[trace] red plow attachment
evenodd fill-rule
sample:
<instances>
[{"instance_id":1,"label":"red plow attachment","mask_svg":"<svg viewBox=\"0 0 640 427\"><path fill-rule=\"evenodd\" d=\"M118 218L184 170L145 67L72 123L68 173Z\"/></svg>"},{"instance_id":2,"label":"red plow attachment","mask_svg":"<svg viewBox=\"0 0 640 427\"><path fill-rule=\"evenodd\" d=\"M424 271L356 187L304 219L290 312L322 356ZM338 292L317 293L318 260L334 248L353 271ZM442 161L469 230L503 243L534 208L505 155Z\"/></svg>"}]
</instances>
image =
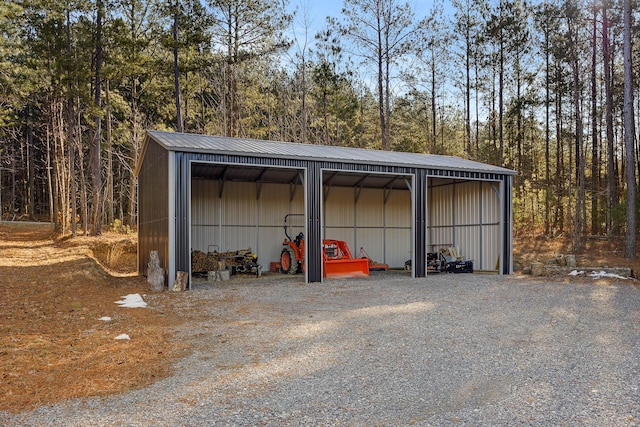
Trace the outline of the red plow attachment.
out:
<instances>
[{"instance_id":1,"label":"red plow attachment","mask_svg":"<svg viewBox=\"0 0 640 427\"><path fill-rule=\"evenodd\" d=\"M325 239L323 242L323 276L328 278L351 277L362 277L369 276L369 260L361 258L353 258L346 242L337 240L329 240Z\"/></svg>"}]
</instances>

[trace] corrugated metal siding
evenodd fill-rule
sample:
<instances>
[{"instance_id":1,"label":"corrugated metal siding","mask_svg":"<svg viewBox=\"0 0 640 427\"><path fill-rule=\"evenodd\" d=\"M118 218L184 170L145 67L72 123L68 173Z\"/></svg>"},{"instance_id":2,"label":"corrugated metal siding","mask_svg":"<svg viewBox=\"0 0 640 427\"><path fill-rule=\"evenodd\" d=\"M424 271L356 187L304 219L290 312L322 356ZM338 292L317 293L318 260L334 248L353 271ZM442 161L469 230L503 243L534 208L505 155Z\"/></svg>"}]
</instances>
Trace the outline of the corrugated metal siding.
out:
<instances>
[{"instance_id":1,"label":"corrugated metal siding","mask_svg":"<svg viewBox=\"0 0 640 427\"><path fill-rule=\"evenodd\" d=\"M500 201L498 193L499 193L499 183L487 182L482 185L483 208L482 213L483 223L498 223L500 220Z\"/></svg>"},{"instance_id":2,"label":"corrugated metal siding","mask_svg":"<svg viewBox=\"0 0 640 427\"><path fill-rule=\"evenodd\" d=\"M500 217L501 202L498 195L500 183L490 182L484 182L482 185L482 195L483 199L482 210L483 225L482 232L483 237L482 246L483 264L485 269L492 270L497 270L499 266L500 250L500 238L501 234Z\"/></svg>"},{"instance_id":3,"label":"corrugated metal siding","mask_svg":"<svg viewBox=\"0 0 640 427\"><path fill-rule=\"evenodd\" d=\"M361 246L376 261L388 263L392 268L402 268L406 260L410 258L411 246L411 199L409 191L403 190L391 190L388 195L387 203L384 202L385 190L381 189L361 189L356 203L356 194L358 190L350 188L332 188L324 205L324 238L344 240L349 246L354 256L358 256Z\"/></svg>"},{"instance_id":4,"label":"corrugated metal siding","mask_svg":"<svg viewBox=\"0 0 640 427\"><path fill-rule=\"evenodd\" d=\"M429 193L429 251L436 251L442 246L449 244L456 246L460 254L466 258L474 261L474 268L478 270L495 270L500 251L500 226L499 222L500 208L500 201L492 187L499 183L477 181L457 182L450 183L444 180L435 178L430 180L431 187Z\"/></svg>"},{"instance_id":5,"label":"corrugated metal siding","mask_svg":"<svg viewBox=\"0 0 640 427\"><path fill-rule=\"evenodd\" d=\"M218 181L199 180L193 180L192 185L191 210L191 217L192 225L219 225L220 202L219 195L219 185Z\"/></svg>"},{"instance_id":6,"label":"corrugated metal siding","mask_svg":"<svg viewBox=\"0 0 640 427\"><path fill-rule=\"evenodd\" d=\"M281 184L264 184L258 203L259 209L259 216L258 221L260 225L270 226L274 226L281 230L282 237L284 238L284 232L283 227L285 215L292 213L295 214L304 214L304 189L299 184L295 191L294 200L290 201L291 189L289 185ZM290 221L295 227L297 224L297 232L304 231L304 217L290 217Z\"/></svg>"},{"instance_id":7,"label":"corrugated metal siding","mask_svg":"<svg viewBox=\"0 0 640 427\"><path fill-rule=\"evenodd\" d=\"M221 232L220 223L220 212L219 185L218 181L192 180L191 205L191 250L197 250L206 252L210 249L212 250L219 249ZM215 245L210 248L210 245Z\"/></svg>"},{"instance_id":8,"label":"corrugated metal siding","mask_svg":"<svg viewBox=\"0 0 640 427\"><path fill-rule=\"evenodd\" d=\"M356 240L355 232L353 228L345 228L325 227L323 231L322 239L342 240L345 241L352 252L353 256L356 256L358 252L356 249Z\"/></svg>"},{"instance_id":9,"label":"corrugated metal siding","mask_svg":"<svg viewBox=\"0 0 640 427\"><path fill-rule=\"evenodd\" d=\"M167 270L169 263L169 229L168 194L169 186L168 159L169 153L155 142L149 141L138 175L138 183L140 190L138 194L138 273L147 276L147 267L149 260L150 251L157 250L162 268Z\"/></svg>"},{"instance_id":10,"label":"corrugated metal siding","mask_svg":"<svg viewBox=\"0 0 640 427\"><path fill-rule=\"evenodd\" d=\"M329 190L327 196L324 200L324 228L341 227L346 227L353 228L354 224L355 206L355 201L354 188L334 187ZM327 238L334 238L328 235Z\"/></svg>"},{"instance_id":11,"label":"corrugated metal siding","mask_svg":"<svg viewBox=\"0 0 640 427\"><path fill-rule=\"evenodd\" d=\"M500 227L498 223L494 225L483 225L483 243L482 247L483 269L490 270L498 270L497 267L500 255Z\"/></svg>"},{"instance_id":12,"label":"corrugated metal siding","mask_svg":"<svg viewBox=\"0 0 640 427\"><path fill-rule=\"evenodd\" d=\"M303 213L303 190L298 188L292 201L290 202L290 186L282 184L263 184L259 200L255 200L256 184L237 182L225 184L222 200L218 197L220 185L218 181L194 180L192 187L192 250L208 251L210 245L214 245L221 251L242 249L250 247L258 254L260 263L267 269L270 261L278 261L284 236L283 217L289 213ZM304 231L304 217L292 218L294 238L297 233Z\"/></svg>"},{"instance_id":13,"label":"corrugated metal siding","mask_svg":"<svg viewBox=\"0 0 640 427\"><path fill-rule=\"evenodd\" d=\"M224 252L250 248L257 251L258 235L255 225L240 226L236 225L222 227L221 251Z\"/></svg>"},{"instance_id":14,"label":"corrugated metal siding","mask_svg":"<svg viewBox=\"0 0 640 427\"><path fill-rule=\"evenodd\" d=\"M257 250L259 261L267 269L270 261L279 261L282 248L282 243L285 237L283 225L285 214L304 214L304 188L299 184L294 193L294 199L290 202L291 189L289 185L279 184L265 184L258 201L259 211L259 216L258 220L259 226ZM289 228L289 234L293 239L299 233L305 231L305 221L304 216L291 216L288 222L293 226Z\"/></svg>"},{"instance_id":15,"label":"corrugated metal siding","mask_svg":"<svg viewBox=\"0 0 640 427\"><path fill-rule=\"evenodd\" d=\"M372 189L362 189L357 205L356 220L358 227L382 227L384 224L384 213L383 206L384 198L382 190Z\"/></svg>"},{"instance_id":16,"label":"corrugated metal siding","mask_svg":"<svg viewBox=\"0 0 640 427\"><path fill-rule=\"evenodd\" d=\"M456 229L456 247L459 254L469 260L474 260L474 269L485 269L481 260L480 245L480 226L463 226Z\"/></svg>"},{"instance_id":17,"label":"corrugated metal siding","mask_svg":"<svg viewBox=\"0 0 640 427\"><path fill-rule=\"evenodd\" d=\"M387 199L385 216L387 224L392 227L404 227L410 230L411 226L411 192L404 190L393 190Z\"/></svg>"},{"instance_id":18,"label":"corrugated metal siding","mask_svg":"<svg viewBox=\"0 0 640 427\"><path fill-rule=\"evenodd\" d=\"M381 228L356 228L356 237L357 243L354 242L350 247L352 250L354 256L357 256L361 246L364 248L372 259L380 262L384 262L384 246L385 230ZM390 267L398 267L396 265L391 264Z\"/></svg>"},{"instance_id":19,"label":"corrugated metal siding","mask_svg":"<svg viewBox=\"0 0 640 427\"><path fill-rule=\"evenodd\" d=\"M240 225L253 225L257 224L257 205L255 184L251 184L236 182L226 182L224 185L223 196L222 215L221 222L227 226Z\"/></svg>"},{"instance_id":20,"label":"corrugated metal siding","mask_svg":"<svg viewBox=\"0 0 640 427\"><path fill-rule=\"evenodd\" d=\"M391 267L396 268L403 268L406 261L411 259L412 244L411 231L411 218L412 214L411 193L407 190L392 190L387 199L385 206L385 217L386 231L384 245L384 252L382 260ZM373 256L367 247L367 252L377 261L382 259Z\"/></svg>"},{"instance_id":21,"label":"corrugated metal siding","mask_svg":"<svg viewBox=\"0 0 640 427\"><path fill-rule=\"evenodd\" d=\"M383 261L393 268L403 268L406 261L411 259L411 227L401 229L386 229L385 248L378 248L374 249L366 245L365 248L371 257L377 261ZM382 259L378 254L381 249L384 249L384 256Z\"/></svg>"},{"instance_id":22,"label":"corrugated metal siding","mask_svg":"<svg viewBox=\"0 0 640 427\"><path fill-rule=\"evenodd\" d=\"M455 214L455 224L479 224L481 220L481 211L480 207L481 203L481 195L480 186L481 182L464 182L464 183L453 185L456 203Z\"/></svg>"},{"instance_id":23,"label":"corrugated metal siding","mask_svg":"<svg viewBox=\"0 0 640 427\"><path fill-rule=\"evenodd\" d=\"M451 226L441 226L435 223L430 220L428 230L429 228L429 239L427 248L428 252L436 252L440 247L447 246L453 244L454 240L453 234L454 228Z\"/></svg>"},{"instance_id":24,"label":"corrugated metal siding","mask_svg":"<svg viewBox=\"0 0 640 427\"><path fill-rule=\"evenodd\" d=\"M429 199L428 205L429 213L429 225L431 226L452 225L454 218L454 188L451 184L450 186L437 186L429 189L428 197ZM433 240L429 243L446 243L448 242L436 241Z\"/></svg>"}]
</instances>

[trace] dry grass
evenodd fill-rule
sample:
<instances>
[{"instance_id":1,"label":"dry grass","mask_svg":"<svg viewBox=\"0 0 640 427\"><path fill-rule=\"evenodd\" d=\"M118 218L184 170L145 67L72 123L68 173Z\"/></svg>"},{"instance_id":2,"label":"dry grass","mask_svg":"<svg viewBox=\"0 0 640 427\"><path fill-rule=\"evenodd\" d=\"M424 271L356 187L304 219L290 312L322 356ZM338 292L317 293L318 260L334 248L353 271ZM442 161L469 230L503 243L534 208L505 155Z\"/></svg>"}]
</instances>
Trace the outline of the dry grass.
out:
<instances>
[{"instance_id":1,"label":"dry grass","mask_svg":"<svg viewBox=\"0 0 640 427\"><path fill-rule=\"evenodd\" d=\"M131 239L116 235L107 235L96 238L77 237L69 239L55 240L49 227L2 224L0 228L0 331L0 410L18 411L65 399L118 393L143 386L170 375L172 358L181 356L185 350L180 344L171 340L172 325L179 316L172 316L156 308L138 309L122 308L113 303L128 293L146 293L147 283L135 275L135 264L124 253ZM115 277L95 260L101 257L100 248L120 247L120 256L114 256L114 251L107 250L108 257L100 261L110 261L121 277ZM114 340L114 336L125 333L131 337L130 341ZM98 318L108 316L113 319L107 323ZM92 245L99 247L95 254L91 249Z\"/></svg>"}]
</instances>

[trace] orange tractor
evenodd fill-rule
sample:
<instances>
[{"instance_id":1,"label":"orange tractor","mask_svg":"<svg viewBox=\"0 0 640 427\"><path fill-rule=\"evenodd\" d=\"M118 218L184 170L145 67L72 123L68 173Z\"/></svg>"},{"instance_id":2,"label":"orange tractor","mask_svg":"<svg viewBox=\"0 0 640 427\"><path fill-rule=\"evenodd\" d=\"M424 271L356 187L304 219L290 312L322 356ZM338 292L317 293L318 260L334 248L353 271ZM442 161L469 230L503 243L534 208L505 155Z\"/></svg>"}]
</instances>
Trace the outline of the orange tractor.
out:
<instances>
[{"instance_id":1,"label":"orange tractor","mask_svg":"<svg viewBox=\"0 0 640 427\"><path fill-rule=\"evenodd\" d=\"M360 277L369 275L369 260L361 258L353 258L346 242L338 240L323 239L323 277ZM284 224L285 236L281 253L280 264L281 272L289 274L295 274L305 270L305 244L304 235L301 231L293 240L288 232L292 225L288 222L290 216L304 216L301 214L289 214L285 216Z\"/></svg>"}]
</instances>

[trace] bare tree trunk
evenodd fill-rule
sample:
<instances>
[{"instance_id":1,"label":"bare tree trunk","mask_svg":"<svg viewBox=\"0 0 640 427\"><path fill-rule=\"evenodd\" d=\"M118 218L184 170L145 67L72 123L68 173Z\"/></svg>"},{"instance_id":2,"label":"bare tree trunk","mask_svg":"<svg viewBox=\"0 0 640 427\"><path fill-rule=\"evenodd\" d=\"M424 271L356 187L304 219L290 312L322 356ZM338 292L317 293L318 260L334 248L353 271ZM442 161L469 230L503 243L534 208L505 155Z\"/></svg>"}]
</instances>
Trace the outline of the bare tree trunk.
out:
<instances>
[{"instance_id":1,"label":"bare tree trunk","mask_svg":"<svg viewBox=\"0 0 640 427\"><path fill-rule=\"evenodd\" d=\"M470 23L469 12L467 8L467 20L465 26L465 43L466 47L465 58L465 142L467 155L471 156L471 138L470 131L471 133L470 112L471 93L470 83L471 79L470 74L471 64L470 66L471 54L471 46Z\"/></svg>"},{"instance_id":2,"label":"bare tree trunk","mask_svg":"<svg viewBox=\"0 0 640 427\"><path fill-rule=\"evenodd\" d=\"M134 99L134 106L132 114L132 143L130 165L130 172L128 203L128 219L127 224L133 227L136 223L136 211L137 189L137 179L134 173L135 168L139 155L139 113L137 109L137 103Z\"/></svg>"},{"instance_id":3,"label":"bare tree trunk","mask_svg":"<svg viewBox=\"0 0 640 427\"><path fill-rule=\"evenodd\" d=\"M494 164L499 164L498 157L498 147L497 124L496 101L496 69L495 65L491 67L492 76L491 74L491 94L490 98L491 102L490 121L490 127L491 137L493 152L493 159Z\"/></svg>"},{"instance_id":4,"label":"bare tree trunk","mask_svg":"<svg viewBox=\"0 0 640 427\"><path fill-rule=\"evenodd\" d=\"M28 165L27 170L28 176L27 183L28 212L27 212L29 219L34 220L35 208L35 163L33 153L33 124L30 115L30 108L29 108L27 132L27 138L26 147L27 153L26 160Z\"/></svg>"},{"instance_id":5,"label":"bare tree trunk","mask_svg":"<svg viewBox=\"0 0 640 427\"><path fill-rule=\"evenodd\" d=\"M630 259L636 258L636 200L635 145L634 141L635 135L635 129L633 97L632 41L631 40L631 0L624 0L624 104L623 108L624 118L625 164L625 173L627 190L626 217L626 235L625 258Z\"/></svg>"},{"instance_id":6,"label":"bare tree trunk","mask_svg":"<svg viewBox=\"0 0 640 427\"><path fill-rule=\"evenodd\" d=\"M574 220L573 243L575 251L581 251L583 242L582 238L585 233L584 215L585 199L585 165L583 149L583 128L581 106L581 91L578 56L576 50L577 30L575 29L571 17L569 21L570 47L569 45L573 85L574 116L575 120L575 160L576 170L575 168L577 190Z\"/></svg>"},{"instance_id":7,"label":"bare tree trunk","mask_svg":"<svg viewBox=\"0 0 640 427\"><path fill-rule=\"evenodd\" d=\"M499 113L498 126L499 140L498 163L499 166L503 166L504 160L504 137L503 133L504 103L504 61L504 43L502 26L500 26L499 37L499 92L498 97L499 99L498 103ZM503 2L500 0L500 13L502 17Z\"/></svg>"},{"instance_id":8,"label":"bare tree trunk","mask_svg":"<svg viewBox=\"0 0 640 427\"><path fill-rule=\"evenodd\" d=\"M182 113L181 110L181 94L179 77L178 46L178 31L179 5L179 0L176 0L174 7L173 38L174 74L175 93L176 113L176 128L177 132L184 132Z\"/></svg>"},{"instance_id":9,"label":"bare tree trunk","mask_svg":"<svg viewBox=\"0 0 640 427\"><path fill-rule=\"evenodd\" d=\"M102 82L102 21L104 13L104 6L102 0L96 0L97 13L96 22L96 51L95 86L95 96L94 100L96 109L94 138L91 145L90 154L90 167L93 192L93 202L92 235L96 236L101 234L102 216L101 194L102 190L101 149L102 135L102 118L101 113L102 104L101 100ZM85 224L85 234L88 227Z\"/></svg>"},{"instance_id":10,"label":"bare tree trunk","mask_svg":"<svg viewBox=\"0 0 640 427\"><path fill-rule=\"evenodd\" d=\"M378 54L377 62L378 70L378 92L379 116L381 129L382 149L387 151L389 148L389 141L385 139L387 132L386 133L387 126L385 112L385 107L384 102L385 98L384 93L384 88L383 84L384 80L383 75L383 53L381 49ZM378 42L380 47L382 45L381 34L382 33L378 32Z\"/></svg>"},{"instance_id":11,"label":"bare tree trunk","mask_svg":"<svg viewBox=\"0 0 640 427\"><path fill-rule=\"evenodd\" d=\"M307 79L307 71L308 67L307 58L309 29L310 31L309 14L308 5L303 4L301 14L302 14L303 36L303 41L301 46L296 37L296 44L298 47L298 54L300 58L301 90L300 96L301 98L301 123L300 142L304 143L308 142L309 113L308 109L307 98L309 90Z\"/></svg>"},{"instance_id":12,"label":"bare tree trunk","mask_svg":"<svg viewBox=\"0 0 640 427\"><path fill-rule=\"evenodd\" d=\"M52 171L51 146L51 133L50 126L51 125L47 124L46 131L46 159L47 181L47 187L49 202L49 222L56 224L55 223L55 219L57 216L57 207L55 202L54 204L54 197L52 177ZM0 207L0 216L1 214L1 205Z\"/></svg>"},{"instance_id":13,"label":"bare tree trunk","mask_svg":"<svg viewBox=\"0 0 640 427\"><path fill-rule=\"evenodd\" d=\"M591 184L591 234L599 234L600 216L598 203L599 199L599 156L598 147L597 96L597 78L596 74L597 56L597 15L598 9L594 5L593 12L592 43L591 98L592 103L591 118L592 127L591 131L592 135Z\"/></svg>"},{"instance_id":14,"label":"bare tree trunk","mask_svg":"<svg viewBox=\"0 0 640 427\"><path fill-rule=\"evenodd\" d=\"M69 160L65 154L68 153L68 142L65 136L64 121L64 108L62 99L55 99L51 101L51 123L53 135L54 147L54 195L56 198L55 205L59 215L55 215L56 230L63 234L67 234L70 221L70 203Z\"/></svg>"},{"instance_id":15,"label":"bare tree trunk","mask_svg":"<svg viewBox=\"0 0 640 427\"><path fill-rule=\"evenodd\" d=\"M556 157L557 161L556 168L556 206L554 222L554 228L557 228L560 234L564 232L564 204L562 200L564 191L564 150L562 134L563 130L562 110L563 102L560 85L556 83ZM556 82L560 82L562 77L560 68L556 65L555 78Z\"/></svg>"},{"instance_id":16,"label":"bare tree trunk","mask_svg":"<svg viewBox=\"0 0 640 427\"><path fill-rule=\"evenodd\" d=\"M436 122L437 124L436 111L436 65L435 54L432 50L431 71L431 106L432 124L433 122L432 131L432 154L437 154L437 129Z\"/></svg>"},{"instance_id":17,"label":"bare tree trunk","mask_svg":"<svg viewBox=\"0 0 640 427\"><path fill-rule=\"evenodd\" d=\"M607 234L610 238L616 231L617 227L613 220L612 210L618 203L618 192L616 175L615 170L615 156L613 118L613 86L609 40L609 30L606 1L603 6L602 15L602 33L603 55L604 75L606 106L606 127L607 149L607 192L606 219Z\"/></svg>"},{"instance_id":18,"label":"bare tree trunk","mask_svg":"<svg viewBox=\"0 0 640 427\"><path fill-rule=\"evenodd\" d=\"M322 111L323 121L324 127L323 125L324 137L324 145L332 145L330 142L329 129L328 106L328 94L326 89L323 90L322 103Z\"/></svg>"},{"instance_id":19,"label":"bare tree trunk","mask_svg":"<svg viewBox=\"0 0 640 427\"><path fill-rule=\"evenodd\" d=\"M525 169L523 162L523 124L522 126L523 110L522 95L521 68L519 58L519 52L518 50L514 63L516 78L516 98L518 105L516 113L517 114L516 119L516 159L517 169L519 173L516 178L516 182L520 181L519 184L515 186L515 193L518 198L521 196L524 180L530 176L531 171Z\"/></svg>"},{"instance_id":20,"label":"bare tree trunk","mask_svg":"<svg viewBox=\"0 0 640 427\"><path fill-rule=\"evenodd\" d=\"M474 54L474 67L475 89L475 133L474 137L475 147L475 158L478 158L480 153L479 146L480 125L479 114L479 107L480 102L479 99L480 86L479 75L479 69L478 58L479 54L477 50Z\"/></svg>"},{"instance_id":21,"label":"bare tree trunk","mask_svg":"<svg viewBox=\"0 0 640 427\"><path fill-rule=\"evenodd\" d=\"M113 152L112 129L111 121L112 121L111 113L109 80L105 80L106 110L106 125L107 159L107 175L106 173L107 183L106 195L107 201L107 222L110 226L114 221L114 191L113 168Z\"/></svg>"},{"instance_id":22,"label":"bare tree trunk","mask_svg":"<svg viewBox=\"0 0 640 427\"><path fill-rule=\"evenodd\" d=\"M68 176L69 182L69 195L71 202L71 231L73 235L77 235L77 225L76 214L77 210L75 172L75 117L73 96L72 89L72 78L70 64L67 69L68 85L68 92L67 97L68 107L68 121L67 125L68 131L68 150L69 172ZM71 34L70 11L67 9L67 24L66 28L67 34L67 52L69 56L69 64L72 52L71 43Z\"/></svg>"},{"instance_id":23,"label":"bare tree trunk","mask_svg":"<svg viewBox=\"0 0 640 427\"><path fill-rule=\"evenodd\" d=\"M545 47L545 181L546 185L545 192L545 219L544 223L545 235L550 234L550 214L551 192L550 165L550 62L549 39L549 29L547 7L546 1L545 3L544 41Z\"/></svg>"},{"instance_id":24,"label":"bare tree trunk","mask_svg":"<svg viewBox=\"0 0 640 427\"><path fill-rule=\"evenodd\" d=\"M80 215L83 232L83 235L88 235L89 226L88 201L88 195L87 182L85 174L84 157L84 152L81 144L82 138L82 130L80 126L78 126L77 133L77 144L76 148L78 156L78 162L80 189ZM78 112L77 123L81 122L80 112ZM78 105L80 105L80 100L78 100Z\"/></svg>"},{"instance_id":25,"label":"bare tree trunk","mask_svg":"<svg viewBox=\"0 0 640 427\"><path fill-rule=\"evenodd\" d=\"M73 112L74 104L72 99L69 99L68 104L71 114L69 114L68 131L69 135L67 140L68 148L68 161L69 165L67 179L68 194L70 202L69 211L71 226L71 231L72 235L77 235L77 221L76 217L77 209L77 197L76 199L77 187L75 177L75 149L74 124Z\"/></svg>"},{"instance_id":26,"label":"bare tree trunk","mask_svg":"<svg viewBox=\"0 0 640 427\"><path fill-rule=\"evenodd\" d=\"M385 85L384 110L385 116L383 132L383 150L391 150L391 139L390 135L391 117L390 94L391 91L390 86L390 62L388 59L385 63ZM387 52L389 51L388 40L385 40L385 49ZM386 55L388 56L388 52Z\"/></svg>"},{"instance_id":27,"label":"bare tree trunk","mask_svg":"<svg viewBox=\"0 0 640 427\"><path fill-rule=\"evenodd\" d=\"M225 68L226 74L226 94L225 98L227 117L227 123L226 136L234 137L238 136L237 129L237 117L236 113L237 103L237 85L236 78L238 54L237 38L239 29L237 19L237 15L233 8L235 6L230 3L227 6L228 21L226 31L227 55Z\"/></svg>"}]
</instances>

